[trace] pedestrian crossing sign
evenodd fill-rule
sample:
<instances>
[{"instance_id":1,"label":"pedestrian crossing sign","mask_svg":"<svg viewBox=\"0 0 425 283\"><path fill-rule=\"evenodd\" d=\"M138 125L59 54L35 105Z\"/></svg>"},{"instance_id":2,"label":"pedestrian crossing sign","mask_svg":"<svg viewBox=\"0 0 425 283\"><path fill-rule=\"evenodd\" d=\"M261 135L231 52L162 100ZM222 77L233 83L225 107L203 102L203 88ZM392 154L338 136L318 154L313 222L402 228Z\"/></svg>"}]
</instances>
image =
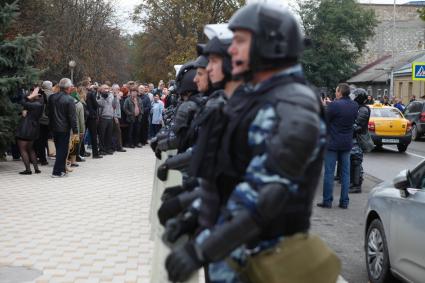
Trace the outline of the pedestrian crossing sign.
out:
<instances>
[{"instance_id":1,"label":"pedestrian crossing sign","mask_svg":"<svg viewBox=\"0 0 425 283\"><path fill-rule=\"evenodd\" d=\"M424 80L425 82L425 62L416 62L412 64L412 80Z\"/></svg>"}]
</instances>

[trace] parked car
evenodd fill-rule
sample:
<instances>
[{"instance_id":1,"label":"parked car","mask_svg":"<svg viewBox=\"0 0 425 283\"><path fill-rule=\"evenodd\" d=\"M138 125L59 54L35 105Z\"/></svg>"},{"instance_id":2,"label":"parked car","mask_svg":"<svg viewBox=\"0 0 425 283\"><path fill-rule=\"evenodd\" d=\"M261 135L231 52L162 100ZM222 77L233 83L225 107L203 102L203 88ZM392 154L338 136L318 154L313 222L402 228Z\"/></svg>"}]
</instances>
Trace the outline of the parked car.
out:
<instances>
[{"instance_id":1,"label":"parked car","mask_svg":"<svg viewBox=\"0 0 425 283\"><path fill-rule=\"evenodd\" d=\"M389 106L385 106L379 103L372 105L367 105L371 108L371 113L368 126L371 137L374 143L378 148L385 144L392 144L397 146L399 152L405 152L412 139L411 134L411 123L409 120L405 119L403 115L397 108Z\"/></svg>"},{"instance_id":2,"label":"parked car","mask_svg":"<svg viewBox=\"0 0 425 283\"><path fill-rule=\"evenodd\" d=\"M412 140L416 140L425 134L425 100L416 100L409 103L404 110L403 113L406 119L408 119L412 124Z\"/></svg>"},{"instance_id":3,"label":"parked car","mask_svg":"<svg viewBox=\"0 0 425 283\"><path fill-rule=\"evenodd\" d=\"M370 283L380 283L391 282L396 277L406 282L425 282L425 160L412 170L404 170L391 182L384 182L373 189L370 194L367 205L365 221L365 256L368 275Z\"/></svg>"}]
</instances>

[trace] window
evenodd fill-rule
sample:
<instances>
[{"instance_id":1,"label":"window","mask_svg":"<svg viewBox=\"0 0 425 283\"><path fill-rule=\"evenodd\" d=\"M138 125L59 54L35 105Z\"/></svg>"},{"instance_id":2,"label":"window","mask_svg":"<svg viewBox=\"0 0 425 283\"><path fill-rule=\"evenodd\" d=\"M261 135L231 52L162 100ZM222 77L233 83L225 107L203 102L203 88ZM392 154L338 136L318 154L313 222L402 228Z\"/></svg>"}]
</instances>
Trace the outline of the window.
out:
<instances>
[{"instance_id":1,"label":"window","mask_svg":"<svg viewBox=\"0 0 425 283\"><path fill-rule=\"evenodd\" d=\"M371 117L388 118L402 118L402 116L398 110L394 108L372 108L371 111Z\"/></svg>"},{"instance_id":2,"label":"window","mask_svg":"<svg viewBox=\"0 0 425 283\"><path fill-rule=\"evenodd\" d=\"M413 82L409 82L408 85L408 95L409 99L412 97L413 93Z\"/></svg>"},{"instance_id":3,"label":"window","mask_svg":"<svg viewBox=\"0 0 425 283\"><path fill-rule=\"evenodd\" d=\"M411 186L412 186L419 189L425 189L425 162L422 162L422 163L412 170L410 176Z\"/></svg>"},{"instance_id":4,"label":"window","mask_svg":"<svg viewBox=\"0 0 425 283\"><path fill-rule=\"evenodd\" d=\"M422 112L423 104L421 102L416 101L409 103L406 107L404 113L405 114L417 113Z\"/></svg>"},{"instance_id":5,"label":"window","mask_svg":"<svg viewBox=\"0 0 425 283\"><path fill-rule=\"evenodd\" d=\"M422 112L422 103L418 102L413 102L413 105L412 112L417 113Z\"/></svg>"},{"instance_id":6,"label":"window","mask_svg":"<svg viewBox=\"0 0 425 283\"><path fill-rule=\"evenodd\" d=\"M403 85L402 81L401 83L400 81L398 89L399 96L402 100L403 96L402 89Z\"/></svg>"}]
</instances>

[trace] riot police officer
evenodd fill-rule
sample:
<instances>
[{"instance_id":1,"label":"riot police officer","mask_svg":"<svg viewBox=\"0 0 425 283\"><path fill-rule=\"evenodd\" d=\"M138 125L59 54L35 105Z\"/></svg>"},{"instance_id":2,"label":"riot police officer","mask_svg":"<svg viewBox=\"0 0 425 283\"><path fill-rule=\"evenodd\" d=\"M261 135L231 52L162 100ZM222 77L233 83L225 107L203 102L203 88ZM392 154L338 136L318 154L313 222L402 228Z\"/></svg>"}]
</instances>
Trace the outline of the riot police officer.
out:
<instances>
[{"instance_id":1,"label":"riot police officer","mask_svg":"<svg viewBox=\"0 0 425 283\"><path fill-rule=\"evenodd\" d=\"M196 70L194 62L189 62L182 66L176 78L176 90L183 102L178 107L175 114L171 128L167 133L162 132L158 134L157 148L161 151L166 151L172 149L178 149L178 152L183 152L190 147L187 140L187 133L192 120L201 107L202 103L201 95L199 93L196 85L194 81Z\"/></svg>"},{"instance_id":2,"label":"riot police officer","mask_svg":"<svg viewBox=\"0 0 425 283\"><path fill-rule=\"evenodd\" d=\"M209 264L210 282L243 282L237 271L231 268L224 258L229 257L240 263L253 254L276 246L281 240L282 236L289 237L297 233L307 233L309 229L312 203L322 165L325 140L325 126L323 119L320 98L307 86L298 60L303 49L304 42L297 20L288 10L261 3L246 6L237 11L230 20L229 27L234 33L232 43L228 50L232 58L232 76L244 79L247 84L242 97L235 106L226 112L229 122L222 136L216 171L216 186L219 190L223 207L214 226L201 232L196 239L174 250L167 258L166 267L171 281L185 281L198 267Z\"/></svg>"},{"instance_id":3,"label":"riot police officer","mask_svg":"<svg viewBox=\"0 0 425 283\"><path fill-rule=\"evenodd\" d=\"M353 146L350 153L351 171L350 176L351 182L349 193L361 193L361 188L363 180L363 170L362 166L363 156L363 151L359 143L358 139L359 135L367 133L368 129L368 124L370 116L370 108L366 106L368 95L365 89L360 88L356 88L349 96L359 105L357 117L355 121L354 128Z\"/></svg>"},{"instance_id":4,"label":"riot police officer","mask_svg":"<svg viewBox=\"0 0 425 283\"><path fill-rule=\"evenodd\" d=\"M216 203L220 201L220 195L216 188L212 183L215 170L215 158L219 145L222 132L227 125L227 121L223 116L223 108L235 90L242 83L239 81L233 81L231 73L231 58L227 51L230 45L231 37L224 37L214 36L203 48L204 56L208 56L208 63L206 67L212 86L215 90L208 98L206 103L192 123L191 129L193 134L194 148L191 152L190 161L190 176L200 181L201 185L196 192L189 194L185 193L193 189L176 191L176 188L166 189L164 198L165 200L158 212L158 215L161 223L165 224L167 220L175 216L185 208L182 204L187 202L188 196L197 197L201 194L202 206L197 202L188 209L197 215L201 211L199 221L200 227L209 227L214 223L217 213L217 208ZM179 224L188 227L183 221L188 221L193 222L193 219L187 217L187 212L184 217L179 217L180 223L173 222L174 231L165 230L175 236L171 237L175 239L183 233L192 232L198 226L190 225L190 229L179 229ZM188 157L187 153L183 153L168 159L163 165L158 168L158 177L166 175L162 171L170 169L179 169L182 167L176 168L176 161L184 161L182 157ZM176 195L176 193L181 193L178 197L170 198L171 195ZM213 25L208 25L210 29L214 28ZM223 29L223 24L219 26ZM165 237L172 241L170 237Z\"/></svg>"}]
</instances>

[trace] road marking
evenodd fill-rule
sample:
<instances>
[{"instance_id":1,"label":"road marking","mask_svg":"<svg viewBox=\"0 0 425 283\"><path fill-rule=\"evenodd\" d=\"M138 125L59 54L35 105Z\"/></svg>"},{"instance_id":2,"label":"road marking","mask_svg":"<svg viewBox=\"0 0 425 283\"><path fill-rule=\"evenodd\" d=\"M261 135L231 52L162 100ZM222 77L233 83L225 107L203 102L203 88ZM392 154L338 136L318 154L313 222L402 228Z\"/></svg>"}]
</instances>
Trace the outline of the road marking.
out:
<instances>
[{"instance_id":1,"label":"road marking","mask_svg":"<svg viewBox=\"0 0 425 283\"><path fill-rule=\"evenodd\" d=\"M424 159L425 159L425 156L423 156L409 152L406 151L407 154L417 157Z\"/></svg>"},{"instance_id":2,"label":"road marking","mask_svg":"<svg viewBox=\"0 0 425 283\"><path fill-rule=\"evenodd\" d=\"M425 156L417 155L419 154L412 153L408 151L405 152L405 153L410 155L413 156L423 159L425 159ZM397 152L399 151L385 146L382 148L384 148L391 151Z\"/></svg>"}]
</instances>

